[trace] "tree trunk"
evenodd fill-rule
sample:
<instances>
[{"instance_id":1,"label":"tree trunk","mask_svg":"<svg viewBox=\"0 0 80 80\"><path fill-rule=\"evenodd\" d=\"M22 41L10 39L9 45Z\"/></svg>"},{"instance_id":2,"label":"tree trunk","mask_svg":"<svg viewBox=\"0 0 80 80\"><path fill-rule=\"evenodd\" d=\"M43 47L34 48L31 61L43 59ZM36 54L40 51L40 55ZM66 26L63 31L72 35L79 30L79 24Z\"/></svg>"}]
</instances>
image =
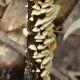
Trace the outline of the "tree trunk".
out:
<instances>
[{"instance_id":1,"label":"tree trunk","mask_svg":"<svg viewBox=\"0 0 80 80\"><path fill-rule=\"evenodd\" d=\"M48 77L48 80L50 80L50 75L49 77L50 73L52 64L53 53L54 52L49 50L49 46L53 43L55 39L54 40L55 36L54 38L55 35L53 33L53 28L54 26L52 22L53 22L53 13L54 7L53 2L52 0L50 1L45 0L41 1L43 0L39 1L44 5L42 6L39 2L38 4L38 0L28 0L28 28L27 26L28 33L31 35L28 35L27 40L27 48L26 59L25 64L26 62L25 73L25 80L41 80L45 79L47 80ZM44 51L44 53L47 49L47 53L43 54L42 51ZM44 10L41 11L43 12L37 12L41 10L41 9L45 9ZM38 22L39 18L42 21L40 21L41 23ZM46 6L45 7L46 2L49 4ZM51 36L50 34L49 36L50 32L52 32ZM46 42L47 39L50 42ZM45 28L41 26L43 26L44 24ZM48 23L47 25L46 27L46 23ZM51 26L51 28L48 27ZM46 32L47 34L44 33ZM45 10L45 13L44 11ZM40 29L41 28L43 29Z\"/></svg>"}]
</instances>

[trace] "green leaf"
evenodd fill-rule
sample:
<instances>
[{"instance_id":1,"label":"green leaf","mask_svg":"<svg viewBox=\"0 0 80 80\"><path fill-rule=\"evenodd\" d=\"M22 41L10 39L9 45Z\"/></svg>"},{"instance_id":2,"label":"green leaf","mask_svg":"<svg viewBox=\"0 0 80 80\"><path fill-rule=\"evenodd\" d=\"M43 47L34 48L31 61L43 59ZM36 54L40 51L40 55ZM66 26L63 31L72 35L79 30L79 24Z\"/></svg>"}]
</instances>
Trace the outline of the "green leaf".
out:
<instances>
[{"instance_id":1,"label":"green leaf","mask_svg":"<svg viewBox=\"0 0 80 80\"><path fill-rule=\"evenodd\" d=\"M54 13L54 20L55 20L61 8L61 6L57 4L55 4Z\"/></svg>"},{"instance_id":2,"label":"green leaf","mask_svg":"<svg viewBox=\"0 0 80 80\"><path fill-rule=\"evenodd\" d=\"M69 35L75 31L75 30L80 29L80 19L79 19L72 24L71 25L66 32L63 38L64 42L66 40Z\"/></svg>"}]
</instances>

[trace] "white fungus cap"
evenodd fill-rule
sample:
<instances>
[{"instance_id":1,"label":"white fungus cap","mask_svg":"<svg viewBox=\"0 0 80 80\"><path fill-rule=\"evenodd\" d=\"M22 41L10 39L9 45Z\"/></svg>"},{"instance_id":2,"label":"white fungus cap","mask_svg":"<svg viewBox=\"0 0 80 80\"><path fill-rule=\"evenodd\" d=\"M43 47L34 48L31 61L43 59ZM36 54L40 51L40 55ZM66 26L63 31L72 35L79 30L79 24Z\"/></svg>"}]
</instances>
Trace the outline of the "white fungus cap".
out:
<instances>
[{"instance_id":1,"label":"white fungus cap","mask_svg":"<svg viewBox=\"0 0 80 80\"><path fill-rule=\"evenodd\" d=\"M40 10L40 7L36 4L33 6L32 7L33 9Z\"/></svg>"},{"instance_id":2,"label":"white fungus cap","mask_svg":"<svg viewBox=\"0 0 80 80\"><path fill-rule=\"evenodd\" d=\"M40 29L36 27L35 28L34 27L32 31L35 32L40 32Z\"/></svg>"},{"instance_id":3,"label":"white fungus cap","mask_svg":"<svg viewBox=\"0 0 80 80\"><path fill-rule=\"evenodd\" d=\"M32 46L30 43L30 46L28 48L32 50L37 50L35 45L33 44Z\"/></svg>"},{"instance_id":4,"label":"white fungus cap","mask_svg":"<svg viewBox=\"0 0 80 80\"><path fill-rule=\"evenodd\" d=\"M37 68L36 72L40 72L41 71Z\"/></svg>"},{"instance_id":5,"label":"white fungus cap","mask_svg":"<svg viewBox=\"0 0 80 80\"><path fill-rule=\"evenodd\" d=\"M39 40L44 39L45 39L45 37L41 35L36 35L34 39L41 39Z\"/></svg>"},{"instance_id":6,"label":"white fungus cap","mask_svg":"<svg viewBox=\"0 0 80 80\"><path fill-rule=\"evenodd\" d=\"M43 42L43 40L36 40L36 42Z\"/></svg>"},{"instance_id":7,"label":"white fungus cap","mask_svg":"<svg viewBox=\"0 0 80 80\"><path fill-rule=\"evenodd\" d=\"M41 54L45 54L50 52L49 49L44 49L46 50L41 51Z\"/></svg>"},{"instance_id":8,"label":"white fungus cap","mask_svg":"<svg viewBox=\"0 0 80 80\"><path fill-rule=\"evenodd\" d=\"M42 60L40 59L36 59L36 62L42 62Z\"/></svg>"},{"instance_id":9,"label":"white fungus cap","mask_svg":"<svg viewBox=\"0 0 80 80\"><path fill-rule=\"evenodd\" d=\"M50 69L48 69L44 70L41 74L42 79L44 77L45 77L49 70Z\"/></svg>"},{"instance_id":10,"label":"white fungus cap","mask_svg":"<svg viewBox=\"0 0 80 80\"><path fill-rule=\"evenodd\" d=\"M40 53L37 55L32 57L36 59L37 58L43 58L45 56Z\"/></svg>"},{"instance_id":11,"label":"white fungus cap","mask_svg":"<svg viewBox=\"0 0 80 80\"><path fill-rule=\"evenodd\" d=\"M47 58L44 58L41 64L44 65L45 65L50 61L50 57L45 57Z\"/></svg>"},{"instance_id":12,"label":"white fungus cap","mask_svg":"<svg viewBox=\"0 0 80 80\"><path fill-rule=\"evenodd\" d=\"M23 31L23 33L26 37L32 33L30 33L28 32L27 28L24 28Z\"/></svg>"},{"instance_id":13,"label":"white fungus cap","mask_svg":"<svg viewBox=\"0 0 80 80\"><path fill-rule=\"evenodd\" d=\"M39 44L37 48L38 50L42 50L46 48L47 47Z\"/></svg>"}]
</instances>

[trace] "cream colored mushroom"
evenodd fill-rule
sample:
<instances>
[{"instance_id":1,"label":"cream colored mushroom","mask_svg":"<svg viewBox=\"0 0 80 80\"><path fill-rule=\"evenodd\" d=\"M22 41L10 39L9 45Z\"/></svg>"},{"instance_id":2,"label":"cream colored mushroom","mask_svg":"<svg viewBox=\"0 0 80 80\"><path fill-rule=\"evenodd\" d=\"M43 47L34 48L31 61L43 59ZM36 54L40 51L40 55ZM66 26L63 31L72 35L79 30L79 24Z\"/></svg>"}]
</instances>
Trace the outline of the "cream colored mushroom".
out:
<instances>
[{"instance_id":1,"label":"cream colored mushroom","mask_svg":"<svg viewBox=\"0 0 80 80\"><path fill-rule=\"evenodd\" d=\"M40 29L36 27L35 28L34 27L32 31L35 32L40 32Z\"/></svg>"},{"instance_id":2,"label":"cream colored mushroom","mask_svg":"<svg viewBox=\"0 0 80 80\"><path fill-rule=\"evenodd\" d=\"M40 59L36 59L36 62L42 62L42 60Z\"/></svg>"},{"instance_id":3,"label":"cream colored mushroom","mask_svg":"<svg viewBox=\"0 0 80 80\"><path fill-rule=\"evenodd\" d=\"M43 55L45 56L46 57L47 57L52 53L50 52Z\"/></svg>"},{"instance_id":4,"label":"cream colored mushroom","mask_svg":"<svg viewBox=\"0 0 80 80\"><path fill-rule=\"evenodd\" d=\"M53 67L52 66L52 61L48 62L48 64L43 67L46 69Z\"/></svg>"},{"instance_id":5,"label":"cream colored mushroom","mask_svg":"<svg viewBox=\"0 0 80 80\"><path fill-rule=\"evenodd\" d=\"M42 30L43 30L52 23L53 20L52 20L48 21L48 22L43 24L40 28Z\"/></svg>"},{"instance_id":6,"label":"cream colored mushroom","mask_svg":"<svg viewBox=\"0 0 80 80\"><path fill-rule=\"evenodd\" d=\"M41 64L40 68L43 69L46 67Z\"/></svg>"},{"instance_id":7,"label":"cream colored mushroom","mask_svg":"<svg viewBox=\"0 0 80 80\"><path fill-rule=\"evenodd\" d=\"M44 58L41 64L44 65L45 65L50 61L50 57L45 57L47 58Z\"/></svg>"},{"instance_id":8,"label":"cream colored mushroom","mask_svg":"<svg viewBox=\"0 0 80 80\"><path fill-rule=\"evenodd\" d=\"M34 56L38 55L38 52L36 50L33 54Z\"/></svg>"},{"instance_id":9,"label":"cream colored mushroom","mask_svg":"<svg viewBox=\"0 0 80 80\"><path fill-rule=\"evenodd\" d=\"M36 72L40 72L41 71L37 68Z\"/></svg>"},{"instance_id":10,"label":"cream colored mushroom","mask_svg":"<svg viewBox=\"0 0 80 80\"><path fill-rule=\"evenodd\" d=\"M36 4L33 6L32 7L33 9L40 10L40 7Z\"/></svg>"},{"instance_id":11,"label":"cream colored mushroom","mask_svg":"<svg viewBox=\"0 0 80 80\"><path fill-rule=\"evenodd\" d=\"M49 32L48 37L49 37L53 34L53 30L52 28Z\"/></svg>"},{"instance_id":12,"label":"cream colored mushroom","mask_svg":"<svg viewBox=\"0 0 80 80\"><path fill-rule=\"evenodd\" d=\"M39 44L37 48L38 50L42 50L46 48L47 47Z\"/></svg>"},{"instance_id":13,"label":"cream colored mushroom","mask_svg":"<svg viewBox=\"0 0 80 80\"><path fill-rule=\"evenodd\" d=\"M46 37L49 32L47 31L45 31L41 34L45 37Z\"/></svg>"},{"instance_id":14,"label":"cream colored mushroom","mask_svg":"<svg viewBox=\"0 0 80 80\"><path fill-rule=\"evenodd\" d=\"M35 45L33 44L32 46L30 43L30 46L28 48L32 50L37 50Z\"/></svg>"},{"instance_id":15,"label":"cream colored mushroom","mask_svg":"<svg viewBox=\"0 0 80 80\"><path fill-rule=\"evenodd\" d=\"M36 58L40 58L39 59L44 57L44 54L43 56L40 52L38 55L32 57L36 59Z\"/></svg>"},{"instance_id":16,"label":"cream colored mushroom","mask_svg":"<svg viewBox=\"0 0 80 80\"><path fill-rule=\"evenodd\" d=\"M28 7L28 5L25 5L25 7Z\"/></svg>"},{"instance_id":17,"label":"cream colored mushroom","mask_svg":"<svg viewBox=\"0 0 80 80\"><path fill-rule=\"evenodd\" d=\"M34 19L32 15L30 19L28 20L33 21L34 21Z\"/></svg>"},{"instance_id":18,"label":"cream colored mushroom","mask_svg":"<svg viewBox=\"0 0 80 80\"><path fill-rule=\"evenodd\" d=\"M51 39L46 39L44 40L44 44L49 44L53 41L50 41L53 39L49 38Z\"/></svg>"},{"instance_id":19,"label":"cream colored mushroom","mask_svg":"<svg viewBox=\"0 0 80 80\"><path fill-rule=\"evenodd\" d=\"M48 69L44 70L41 74L41 77L44 78L48 72L50 70Z\"/></svg>"},{"instance_id":20,"label":"cream colored mushroom","mask_svg":"<svg viewBox=\"0 0 80 80\"><path fill-rule=\"evenodd\" d=\"M48 71L48 72L45 77L48 77L50 75L51 69L50 67Z\"/></svg>"},{"instance_id":21,"label":"cream colored mushroom","mask_svg":"<svg viewBox=\"0 0 80 80\"><path fill-rule=\"evenodd\" d=\"M46 49L42 51L41 50L41 54L45 54L51 52L47 49Z\"/></svg>"},{"instance_id":22,"label":"cream colored mushroom","mask_svg":"<svg viewBox=\"0 0 80 80\"><path fill-rule=\"evenodd\" d=\"M26 37L32 33L28 32L27 28L24 28L23 31L23 33Z\"/></svg>"},{"instance_id":23,"label":"cream colored mushroom","mask_svg":"<svg viewBox=\"0 0 80 80\"><path fill-rule=\"evenodd\" d=\"M43 40L36 40L36 42L43 42Z\"/></svg>"},{"instance_id":24,"label":"cream colored mushroom","mask_svg":"<svg viewBox=\"0 0 80 80\"><path fill-rule=\"evenodd\" d=\"M50 15L52 16L47 16L42 20L43 19L38 19L35 25L36 26L42 25L43 24L51 20L53 20L54 16L55 15Z\"/></svg>"},{"instance_id":25,"label":"cream colored mushroom","mask_svg":"<svg viewBox=\"0 0 80 80\"><path fill-rule=\"evenodd\" d=\"M51 29L55 26L54 25L53 23L51 24L44 30L49 31L54 29Z\"/></svg>"},{"instance_id":26,"label":"cream colored mushroom","mask_svg":"<svg viewBox=\"0 0 80 80\"><path fill-rule=\"evenodd\" d=\"M34 39L41 39L39 40L44 39L45 39L45 37L41 35L36 35Z\"/></svg>"}]
</instances>

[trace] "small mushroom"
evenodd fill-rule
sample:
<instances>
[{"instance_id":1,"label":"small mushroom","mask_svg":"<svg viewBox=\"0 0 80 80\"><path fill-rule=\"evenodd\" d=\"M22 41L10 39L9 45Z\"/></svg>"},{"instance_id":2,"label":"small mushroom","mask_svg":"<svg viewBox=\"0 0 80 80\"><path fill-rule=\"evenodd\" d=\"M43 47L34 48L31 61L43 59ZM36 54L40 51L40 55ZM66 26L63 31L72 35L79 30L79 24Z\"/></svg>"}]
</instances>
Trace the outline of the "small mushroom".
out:
<instances>
[{"instance_id":1,"label":"small mushroom","mask_svg":"<svg viewBox=\"0 0 80 80\"><path fill-rule=\"evenodd\" d=\"M40 28L42 30L43 30L52 23L52 20L48 21L48 22L43 24Z\"/></svg>"},{"instance_id":2,"label":"small mushroom","mask_svg":"<svg viewBox=\"0 0 80 80\"><path fill-rule=\"evenodd\" d=\"M36 70L32 70L33 74L35 71Z\"/></svg>"},{"instance_id":3,"label":"small mushroom","mask_svg":"<svg viewBox=\"0 0 80 80\"><path fill-rule=\"evenodd\" d=\"M48 31L44 31L42 34L44 37L48 35L46 34L50 33Z\"/></svg>"},{"instance_id":4,"label":"small mushroom","mask_svg":"<svg viewBox=\"0 0 80 80\"><path fill-rule=\"evenodd\" d=\"M40 29L36 27L35 28L34 27L32 31L35 32L40 32Z\"/></svg>"},{"instance_id":5,"label":"small mushroom","mask_svg":"<svg viewBox=\"0 0 80 80\"><path fill-rule=\"evenodd\" d=\"M44 30L49 31L54 29L51 29L55 26L54 25L53 23L51 24Z\"/></svg>"},{"instance_id":6,"label":"small mushroom","mask_svg":"<svg viewBox=\"0 0 80 80\"><path fill-rule=\"evenodd\" d=\"M46 48L47 47L39 44L37 48L38 50L42 50Z\"/></svg>"},{"instance_id":7,"label":"small mushroom","mask_svg":"<svg viewBox=\"0 0 80 80\"><path fill-rule=\"evenodd\" d=\"M44 40L36 40L36 42L42 42Z\"/></svg>"},{"instance_id":8,"label":"small mushroom","mask_svg":"<svg viewBox=\"0 0 80 80\"><path fill-rule=\"evenodd\" d=\"M34 56L38 55L38 52L36 50L33 54Z\"/></svg>"},{"instance_id":9,"label":"small mushroom","mask_svg":"<svg viewBox=\"0 0 80 80\"><path fill-rule=\"evenodd\" d=\"M45 58L44 58L41 64L44 65L45 65L49 62L51 57L47 57Z\"/></svg>"},{"instance_id":10,"label":"small mushroom","mask_svg":"<svg viewBox=\"0 0 80 80\"><path fill-rule=\"evenodd\" d=\"M25 7L28 7L28 5L25 5Z\"/></svg>"},{"instance_id":11,"label":"small mushroom","mask_svg":"<svg viewBox=\"0 0 80 80\"><path fill-rule=\"evenodd\" d=\"M41 71L37 68L36 72L40 72Z\"/></svg>"},{"instance_id":12,"label":"small mushroom","mask_svg":"<svg viewBox=\"0 0 80 80\"><path fill-rule=\"evenodd\" d=\"M40 10L40 7L36 4L33 6L32 7L33 9Z\"/></svg>"},{"instance_id":13,"label":"small mushroom","mask_svg":"<svg viewBox=\"0 0 80 80\"><path fill-rule=\"evenodd\" d=\"M28 20L33 21L34 21L34 19L32 15L30 19Z\"/></svg>"},{"instance_id":14,"label":"small mushroom","mask_svg":"<svg viewBox=\"0 0 80 80\"><path fill-rule=\"evenodd\" d=\"M33 44L32 46L30 43L30 46L28 48L32 50L37 50L35 45Z\"/></svg>"},{"instance_id":15,"label":"small mushroom","mask_svg":"<svg viewBox=\"0 0 80 80\"><path fill-rule=\"evenodd\" d=\"M42 20L43 19L38 19L35 25L36 26L42 25L43 24L51 20L53 20L54 16L55 15L50 15L52 16L47 16Z\"/></svg>"},{"instance_id":16,"label":"small mushroom","mask_svg":"<svg viewBox=\"0 0 80 80\"><path fill-rule=\"evenodd\" d=\"M45 77L48 77L50 75L51 69L50 67L48 71L48 72Z\"/></svg>"},{"instance_id":17,"label":"small mushroom","mask_svg":"<svg viewBox=\"0 0 80 80\"><path fill-rule=\"evenodd\" d=\"M50 37L53 33L53 29L51 29L48 35Z\"/></svg>"},{"instance_id":18,"label":"small mushroom","mask_svg":"<svg viewBox=\"0 0 80 80\"><path fill-rule=\"evenodd\" d=\"M46 67L41 64L40 68L43 69L45 69L43 68Z\"/></svg>"},{"instance_id":19,"label":"small mushroom","mask_svg":"<svg viewBox=\"0 0 80 80\"><path fill-rule=\"evenodd\" d=\"M26 37L32 33L28 32L27 28L24 28L23 31L23 33Z\"/></svg>"},{"instance_id":20,"label":"small mushroom","mask_svg":"<svg viewBox=\"0 0 80 80\"><path fill-rule=\"evenodd\" d=\"M42 60L40 59L36 59L36 62L42 62Z\"/></svg>"},{"instance_id":21,"label":"small mushroom","mask_svg":"<svg viewBox=\"0 0 80 80\"><path fill-rule=\"evenodd\" d=\"M51 62L48 62L47 66L46 64L44 68L47 69L52 67L52 61L50 61Z\"/></svg>"},{"instance_id":22,"label":"small mushroom","mask_svg":"<svg viewBox=\"0 0 80 80\"><path fill-rule=\"evenodd\" d=\"M34 39L41 39L39 40L44 39L45 39L45 37L41 35L36 35Z\"/></svg>"},{"instance_id":23,"label":"small mushroom","mask_svg":"<svg viewBox=\"0 0 80 80\"><path fill-rule=\"evenodd\" d=\"M46 39L44 40L44 44L49 44L53 41L50 41L53 39L49 38L51 39Z\"/></svg>"},{"instance_id":24,"label":"small mushroom","mask_svg":"<svg viewBox=\"0 0 80 80\"><path fill-rule=\"evenodd\" d=\"M45 56L40 53L36 56L34 56L32 57L36 59L37 58L43 58Z\"/></svg>"},{"instance_id":25,"label":"small mushroom","mask_svg":"<svg viewBox=\"0 0 80 80\"><path fill-rule=\"evenodd\" d=\"M52 53L50 52L43 55L46 57L48 57L49 53L50 54Z\"/></svg>"},{"instance_id":26,"label":"small mushroom","mask_svg":"<svg viewBox=\"0 0 80 80\"><path fill-rule=\"evenodd\" d=\"M51 52L47 49L46 49L42 51L41 50L41 54L45 54Z\"/></svg>"},{"instance_id":27,"label":"small mushroom","mask_svg":"<svg viewBox=\"0 0 80 80\"><path fill-rule=\"evenodd\" d=\"M44 78L48 72L50 70L48 69L44 70L41 74L41 77Z\"/></svg>"}]
</instances>

